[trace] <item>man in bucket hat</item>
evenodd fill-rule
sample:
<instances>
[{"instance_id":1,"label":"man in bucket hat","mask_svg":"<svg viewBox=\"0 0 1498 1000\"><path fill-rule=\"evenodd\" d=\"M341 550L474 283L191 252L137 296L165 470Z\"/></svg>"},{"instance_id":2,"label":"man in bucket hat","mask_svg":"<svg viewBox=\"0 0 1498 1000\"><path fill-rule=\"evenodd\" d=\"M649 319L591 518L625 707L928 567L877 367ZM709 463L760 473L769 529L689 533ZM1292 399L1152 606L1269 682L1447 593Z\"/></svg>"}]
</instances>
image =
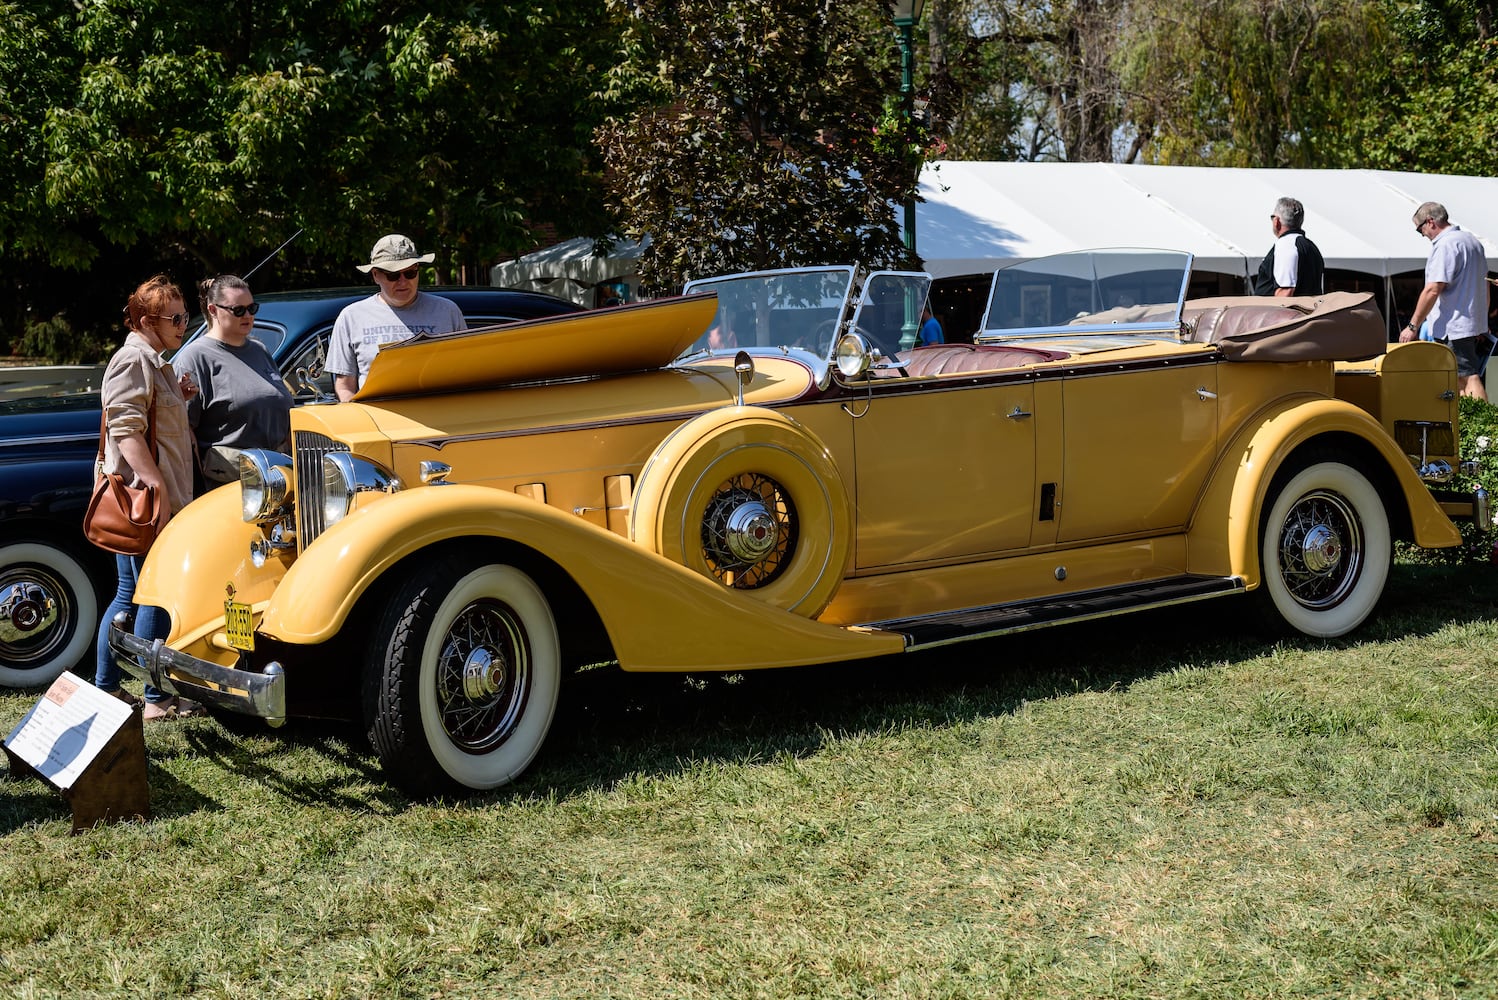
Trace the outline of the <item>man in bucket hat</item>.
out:
<instances>
[{"instance_id":1,"label":"man in bucket hat","mask_svg":"<svg viewBox=\"0 0 1498 1000\"><path fill-rule=\"evenodd\" d=\"M383 344L400 342L418 334L443 334L467 329L460 307L443 296L421 294L419 290L420 265L434 261L435 253L420 254L411 240L404 235L392 234L382 237L372 248L369 265L356 265L357 269L372 276L378 291L370 297L350 304L341 311L332 330L325 370L334 376L334 389L340 401L350 400L362 385L374 356Z\"/></svg>"}]
</instances>

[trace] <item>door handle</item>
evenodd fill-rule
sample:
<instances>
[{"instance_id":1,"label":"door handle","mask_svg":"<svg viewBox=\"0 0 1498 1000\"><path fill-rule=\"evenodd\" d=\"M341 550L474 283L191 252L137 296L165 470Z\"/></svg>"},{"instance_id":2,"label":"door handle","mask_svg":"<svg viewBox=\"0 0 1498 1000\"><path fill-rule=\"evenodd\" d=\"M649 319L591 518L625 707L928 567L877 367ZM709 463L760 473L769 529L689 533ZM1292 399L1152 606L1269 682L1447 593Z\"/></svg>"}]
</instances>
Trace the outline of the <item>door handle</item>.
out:
<instances>
[{"instance_id":1,"label":"door handle","mask_svg":"<svg viewBox=\"0 0 1498 1000\"><path fill-rule=\"evenodd\" d=\"M1033 416L1032 412L1022 410L1019 404L1015 404L1014 410L1007 414L1008 419L1015 420L1027 419Z\"/></svg>"},{"instance_id":2,"label":"door handle","mask_svg":"<svg viewBox=\"0 0 1498 1000\"><path fill-rule=\"evenodd\" d=\"M1196 390L1199 400L1206 401L1218 399L1217 393L1213 392L1202 386Z\"/></svg>"}]
</instances>

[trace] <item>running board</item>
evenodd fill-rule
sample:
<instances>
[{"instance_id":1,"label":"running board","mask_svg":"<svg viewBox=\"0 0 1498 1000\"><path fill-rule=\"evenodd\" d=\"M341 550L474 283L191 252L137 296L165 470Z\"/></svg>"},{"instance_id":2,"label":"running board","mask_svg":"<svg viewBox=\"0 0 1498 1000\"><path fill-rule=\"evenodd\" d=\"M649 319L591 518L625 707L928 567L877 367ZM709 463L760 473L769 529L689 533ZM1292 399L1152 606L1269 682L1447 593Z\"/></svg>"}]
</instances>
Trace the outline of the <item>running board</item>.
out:
<instances>
[{"instance_id":1,"label":"running board","mask_svg":"<svg viewBox=\"0 0 1498 1000\"><path fill-rule=\"evenodd\" d=\"M1007 634L1191 602L1242 592L1245 584L1241 578L1183 575L1149 582L1123 585L1068 595L920 616L866 623L867 627L904 635L907 651L936 647L969 640Z\"/></svg>"}]
</instances>

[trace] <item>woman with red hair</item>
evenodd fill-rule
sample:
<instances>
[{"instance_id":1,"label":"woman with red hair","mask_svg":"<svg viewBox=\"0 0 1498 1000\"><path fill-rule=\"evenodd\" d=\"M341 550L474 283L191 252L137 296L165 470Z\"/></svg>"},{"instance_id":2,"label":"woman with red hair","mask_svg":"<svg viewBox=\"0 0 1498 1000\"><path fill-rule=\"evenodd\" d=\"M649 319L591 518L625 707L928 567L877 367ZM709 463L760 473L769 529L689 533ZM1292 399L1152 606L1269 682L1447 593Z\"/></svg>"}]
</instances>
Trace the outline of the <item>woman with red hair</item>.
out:
<instances>
[{"instance_id":1,"label":"woman with red hair","mask_svg":"<svg viewBox=\"0 0 1498 1000\"><path fill-rule=\"evenodd\" d=\"M168 519L191 500L193 491L193 449L186 402L196 390L187 376L179 379L161 353L180 347L189 320L181 290L165 275L158 275L141 284L130 297L124 310L127 338L108 363L101 389L105 423L101 473L122 475L132 487L154 486L163 501L163 519ZM95 686L133 704L137 700L121 688L121 672L108 646L108 631L113 616L132 607L136 583L145 556L117 555L118 589L100 623ZM143 716L149 722L203 713L202 706L145 685ZM142 605L136 612L133 633L147 639L166 638L170 623L164 609ZM149 434L154 426L154 451Z\"/></svg>"}]
</instances>

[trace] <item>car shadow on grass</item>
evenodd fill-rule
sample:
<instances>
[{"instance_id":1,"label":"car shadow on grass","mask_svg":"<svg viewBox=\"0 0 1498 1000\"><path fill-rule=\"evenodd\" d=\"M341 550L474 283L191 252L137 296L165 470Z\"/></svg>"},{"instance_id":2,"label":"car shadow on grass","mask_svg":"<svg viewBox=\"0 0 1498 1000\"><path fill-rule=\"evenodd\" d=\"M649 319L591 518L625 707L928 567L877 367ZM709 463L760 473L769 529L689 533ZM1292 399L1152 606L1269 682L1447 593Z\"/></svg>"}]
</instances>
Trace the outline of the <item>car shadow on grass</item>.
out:
<instances>
[{"instance_id":1,"label":"car shadow on grass","mask_svg":"<svg viewBox=\"0 0 1498 1000\"><path fill-rule=\"evenodd\" d=\"M946 726L1015 712L1027 703L1119 688L1181 668L1248 659L1273 651L1335 649L1404 638L1421 638L1453 625L1498 620L1498 573L1481 564L1455 567L1399 565L1393 572L1382 603L1368 622L1348 636L1326 641L1264 627L1249 595L1139 613L865 661L731 674L659 675L629 674L612 667L593 668L572 677L546 748L516 790L565 796L595 791L640 775L666 776L710 760L736 763L815 754L831 735L856 735L923 726Z\"/></svg>"},{"instance_id":2,"label":"car shadow on grass","mask_svg":"<svg viewBox=\"0 0 1498 1000\"><path fill-rule=\"evenodd\" d=\"M1402 566L1397 567L1374 618L1352 634L1332 641L1270 634L1256 626L1249 597L1216 600L871 660L731 674L628 674L611 665L591 668L569 677L551 736L534 766L514 786L469 799L470 806L537 794L564 798L597 791L637 777L666 777L706 762L740 763L814 754L832 737L927 726L940 727L1016 712L1027 703L1119 688L1184 667L1242 660L1272 651L1328 649L1430 635L1451 625L1498 620L1498 573L1486 566ZM190 720L172 738L147 740L153 814L162 818L220 808L211 794L192 786L178 758L199 757L296 803L392 814L419 801L388 784L356 725L295 719L281 730L246 728L243 721ZM0 797L0 834L44 818L68 815L65 801L39 789Z\"/></svg>"}]
</instances>

